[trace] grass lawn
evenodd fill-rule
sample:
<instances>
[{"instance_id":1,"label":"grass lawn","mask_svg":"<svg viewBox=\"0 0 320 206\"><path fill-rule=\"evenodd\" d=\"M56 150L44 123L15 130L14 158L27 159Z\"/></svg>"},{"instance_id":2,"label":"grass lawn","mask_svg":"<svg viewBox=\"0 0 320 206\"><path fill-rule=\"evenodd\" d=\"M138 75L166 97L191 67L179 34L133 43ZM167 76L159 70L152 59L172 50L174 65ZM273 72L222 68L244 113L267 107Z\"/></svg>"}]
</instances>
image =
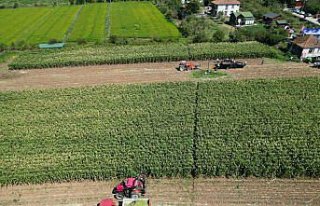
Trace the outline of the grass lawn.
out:
<instances>
[{"instance_id":1,"label":"grass lawn","mask_svg":"<svg viewBox=\"0 0 320 206\"><path fill-rule=\"evenodd\" d=\"M206 70L195 70L197 71L193 71L191 74L192 77L195 78L199 79L200 78L216 78L220 77L227 76L227 74L225 72L209 70L209 72Z\"/></svg>"},{"instance_id":2,"label":"grass lawn","mask_svg":"<svg viewBox=\"0 0 320 206\"><path fill-rule=\"evenodd\" d=\"M178 30L172 23L167 21L163 15L152 3L148 2L116 2L111 4L111 35L122 37L135 37L148 38L152 37L163 38L177 38L181 36Z\"/></svg>"},{"instance_id":3,"label":"grass lawn","mask_svg":"<svg viewBox=\"0 0 320 206\"><path fill-rule=\"evenodd\" d=\"M100 41L106 38L106 24L107 8L108 4L102 3L99 4L87 4L83 7L77 20L74 26L69 39L71 41L76 41L80 39L84 39L88 41Z\"/></svg>"}]
</instances>

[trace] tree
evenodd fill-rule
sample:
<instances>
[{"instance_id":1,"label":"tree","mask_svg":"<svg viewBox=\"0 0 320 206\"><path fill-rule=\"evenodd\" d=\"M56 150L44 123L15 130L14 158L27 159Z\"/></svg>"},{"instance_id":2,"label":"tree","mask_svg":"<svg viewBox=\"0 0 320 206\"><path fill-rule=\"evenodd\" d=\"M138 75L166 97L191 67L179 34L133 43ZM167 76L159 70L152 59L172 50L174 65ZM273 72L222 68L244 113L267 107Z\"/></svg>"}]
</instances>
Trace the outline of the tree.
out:
<instances>
[{"instance_id":1,"label":"tree","mask_svg":"<svg viewBox=\"0 0 320 206\"><path fill-rule=\"evenodd\" d=\"M219 29L213 34L212 39L211 41L214 42L222 42L225 38L225 33L220 29Z\"/></svg>"},{"instance_id":2,"label":"tree","mask_svg":"<svg viewBox=\"0 0 320 206\"><path fill-rule=\"evenodd\" d=\"M198 0L191 0L190 2L186 3L185 12L190 15L191 14L198 13L200 9L200 4Z\"/></svg>"},{"instance_id":3,"label":"tree","mask_svg":"<svg viewBox=\"0 0 320 206\"><path fill-rule=\"evenodd\" d=\"M184 36L189 38L192 42L206 42L213 41L214 33L216 33L217 29L217 24L214 23L211 19L200 17L196 17L192 15L193 16L188 16L187 18L182 21L180 28L181 31ZM218 32L215 37L215 42L217 42L222 39L221 38L221 32Z\"/></svg>"},{"instance_id":4,"label":"tree","mask_svg":"<svg viewBox=\"0 0 320 206\"><path fill-rule=\"evenodd\" d=\"M320 13L320 0L308 0L305 6L305 11L309 13L315 14Z\"/></svg>"}]
</instances>

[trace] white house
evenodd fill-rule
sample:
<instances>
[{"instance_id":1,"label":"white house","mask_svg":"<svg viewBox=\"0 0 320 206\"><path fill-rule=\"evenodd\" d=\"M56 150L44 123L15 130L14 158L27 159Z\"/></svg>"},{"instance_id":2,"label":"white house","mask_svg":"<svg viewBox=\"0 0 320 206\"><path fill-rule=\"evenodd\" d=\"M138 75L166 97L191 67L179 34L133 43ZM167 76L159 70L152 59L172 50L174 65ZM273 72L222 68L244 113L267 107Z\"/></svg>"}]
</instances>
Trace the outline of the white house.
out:
<instances>
[{"instance_id":1,"label":"white house","mask_svg":"<svg viewBox=\"0 0 320 206\"><path fill-rule=\"evenodd\" d=\"M305 36L297 37L294 41L292 47L292 52L298 55L300 55L300 59L302 60L307 58L310 59L316 59L320 58L320 40L315 37L316 36L311 35L309 36Z\"/></svg>"},{"instance_id":2,"label":"white house","mask_svg":"<svg viewBox=\"0 0 320 206\"><path fill-rule=\"evenodd\" d=\"M224 15L225 16L230 16L232 12L233 13L239 12L240 8L240 2L236 0L216 0L211 2L212 12L213 16L218 16L220 13Z\"/></svg>"},{"instance_id":3,"label":"white house","mask_svg":"<svg viewBox=\"0 0 320 206\"><path fill-rule=\"evenodd\" d=\"M184 4L189 2L191 0L181 0L181 3ZM203 3L203 0L197 0L201 3Z\"/></svg>"}]
</instances>

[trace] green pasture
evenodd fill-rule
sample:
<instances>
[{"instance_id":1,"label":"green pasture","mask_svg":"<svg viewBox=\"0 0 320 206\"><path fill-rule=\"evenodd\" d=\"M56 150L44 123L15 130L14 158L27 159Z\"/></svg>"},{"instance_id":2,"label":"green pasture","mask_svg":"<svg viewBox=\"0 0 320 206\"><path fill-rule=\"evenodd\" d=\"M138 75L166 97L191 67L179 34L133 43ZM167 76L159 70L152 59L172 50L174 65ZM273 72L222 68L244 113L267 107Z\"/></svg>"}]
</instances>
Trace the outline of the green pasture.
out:
<instances>
[{"instance_id":1,"label":"green pasture","mask_svg":"<svg viewBox=\"0 0 320 206\"><path fill-rule=\"evenodd\" d=\"M63 6L61 7L28 8L10 9L0 11L0 42L9 45L12 43L20 41L24 41L32 44L37 43L46 42L52 39L63 40L64 36L66 33L77 12L80 8L80 6Z\"/></svg>"},{"instance_id":2,"label":"green pasture","mask_svg":"<svg viewBox=\"0 0 320 206\"><path fill-rule=\"evenodd\" d=\"M105 39L106 27L106 20L107 10L108 4L86 4L82 9L79 16L76 21L71 33L69 40L72 41L76 41L80 39L84 39L88 41L100 41L104 39Z\"/></svg>"},{"instance_id":3,"label":"green pasture","mask_svg":"<svg viewBox=\"0 0 320 206\"><path fill-rule=\"evenodd\" d=\"M167 21L163 15L152 3L148 2L115 2L111 4L111 35L122 37L135 37L148 38L152 37L163 38L177 38L181 35L176 27L171 23Z\"/></svg>"}]
</instances>

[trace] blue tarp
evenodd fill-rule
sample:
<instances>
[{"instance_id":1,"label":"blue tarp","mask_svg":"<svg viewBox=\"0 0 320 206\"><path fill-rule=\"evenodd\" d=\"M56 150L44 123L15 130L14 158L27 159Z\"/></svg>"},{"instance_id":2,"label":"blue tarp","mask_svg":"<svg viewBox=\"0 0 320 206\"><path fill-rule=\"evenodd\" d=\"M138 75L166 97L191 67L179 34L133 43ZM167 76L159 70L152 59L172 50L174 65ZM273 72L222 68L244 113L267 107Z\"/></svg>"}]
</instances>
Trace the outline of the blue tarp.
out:
<instances>
[{"instance_id":1,"label":"blue tarp","mask_svg":"<svg viewBox=\"0 0 320 206\"><path fill-rule=\"evenodd\" d=\"M57 43L53 44L39 44L39 48L42 49L46 49L59 48L63 48L65 43Z\"/></svg>"},{"instance_id":2,"label":"blue tarp","mask_svg":"<svg viewBox=\"0 0 320 206\"><path fill-rule=\"evenodd\" d=\"M311 35L320 36L320 28L306 28L304 29L303 30L303 34L306 35Z\"/></svg>"}]
</instances>

